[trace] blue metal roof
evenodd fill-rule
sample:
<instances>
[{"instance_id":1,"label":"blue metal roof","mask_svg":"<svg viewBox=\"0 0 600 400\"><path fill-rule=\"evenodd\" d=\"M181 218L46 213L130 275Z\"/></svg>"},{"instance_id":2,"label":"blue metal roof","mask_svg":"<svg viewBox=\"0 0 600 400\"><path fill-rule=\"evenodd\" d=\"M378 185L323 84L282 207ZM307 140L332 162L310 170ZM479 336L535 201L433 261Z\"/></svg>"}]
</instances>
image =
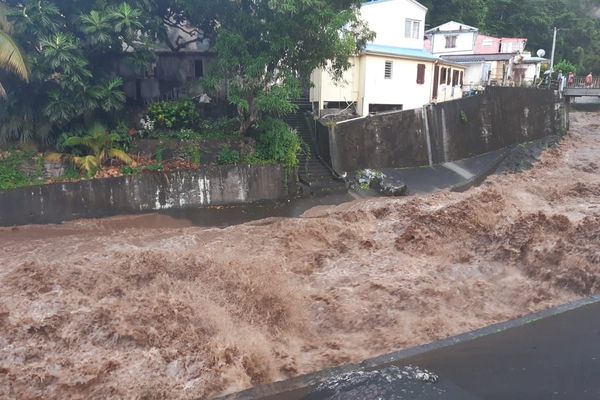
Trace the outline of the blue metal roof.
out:
<instances>
[{"instance_id":1,"label":"blue metal roof","mask_svg":"<svg viewBox=\"0 0 600 400\"><path fill-rule=\"evenodd\" d=\"M401 57L414 58L429 60L433 61L441 59L422 49L413 49L396 47L392 46L372 44L368 44L364 50L365 53L371 53L384 54Z\"/></svg>"}]
</instances>

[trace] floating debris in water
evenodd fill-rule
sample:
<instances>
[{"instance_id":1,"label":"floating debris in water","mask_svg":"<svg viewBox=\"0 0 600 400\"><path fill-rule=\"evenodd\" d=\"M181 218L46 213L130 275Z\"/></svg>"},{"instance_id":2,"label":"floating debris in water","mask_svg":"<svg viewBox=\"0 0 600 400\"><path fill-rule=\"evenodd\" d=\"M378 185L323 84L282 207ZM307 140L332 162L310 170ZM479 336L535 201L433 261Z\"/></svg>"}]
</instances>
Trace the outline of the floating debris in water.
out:
<instances>
[{"instance_id":1,"label":"floating debris in water","mask_svg":"<svg viewBox=\"0 0 600 400\"><path fill-rule=\"evenodd\" d=\"M414 399L415 395L434 392L440 394L444 391L433 386L439 379L437 375L427 370L414 366L397 367L393 366L381 370L369 371L362 370L345 373L331 378L319 385L313 393L303 399L305 400L364 399L382 399L391 400Z\"/></svg>"}]
</instances>

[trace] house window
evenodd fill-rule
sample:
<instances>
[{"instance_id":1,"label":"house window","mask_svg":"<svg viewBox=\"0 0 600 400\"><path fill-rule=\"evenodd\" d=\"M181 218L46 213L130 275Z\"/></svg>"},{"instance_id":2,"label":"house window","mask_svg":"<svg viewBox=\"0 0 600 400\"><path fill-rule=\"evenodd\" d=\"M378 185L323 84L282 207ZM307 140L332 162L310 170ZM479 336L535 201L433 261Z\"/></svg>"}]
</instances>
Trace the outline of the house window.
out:
<instances>
[{"instance_id":1,"label":"house window","mask_svg":"<svg viewBox=\"0 0 600 400\"><path fill-rule=\"evenodd\" d=\"M445 48L450 49L448 48L452 48L452 49L457 47L457 36L455 35L450 35L452 36L447 36L445 37L446 41L446 45Z\"/></svg>"},{"instance_id":2,"label":"house window","mask_svg":"<svg viewBox=\"0 0 600 400\"><path fill-rule=\"evenodd\" d=\"M418 64L417 67L417 84L424 84L425 82L425 75L426 65L424 64Z\"/></svg>"},{"instance_id":3,"label":"house window","mask_svg":"<svg viewBox=\"0 0 600 400\"><path fill-rule=\"evenodd\" d=\"M460 73L461 72L457 70L453 70L452 81L452 86L456 86L459 85Z\"/></svg>"},{"instance_id":4,"label":"house window","mask_svg":"<svg viewBox=\"0 0 600 400\"><path fill-rule=\"evenodd\" d=\"M420 26L421 22L417 20L407 19L406 18L405 25L405 37L408 38L415 39L419 39L420 37Z\"/></svg>"},{"instance_id":5,"label":"house window","mask_svg":"<svg viewBox=\"0 0 600 400\"><path fill-rule=\"evenodd\" d=\"M392 79L393 65L392 61L385 61L385 65L384 78L387 79Z\"/></svg>"},{"instance_id":6,"label":"house window","mask_svg":"<svg viewBox=\"0 0 600 400\"><path fill-rule=\"evenodd\" d=\"M194 65L195 78L198 79L203 77L204 75L204 69L203 60L201 59L199 60L195 60Z\"/></svg>"},{"instance_id":7,"label":"house window","mask_svg":"<svg viewBox=\"0 0 600 400\"><path fill-rule=\"evenodd\" d=\"M446 84L447 78L447 68L443 67L441 69L440 84Z\"/></svg>"}]
</instances>

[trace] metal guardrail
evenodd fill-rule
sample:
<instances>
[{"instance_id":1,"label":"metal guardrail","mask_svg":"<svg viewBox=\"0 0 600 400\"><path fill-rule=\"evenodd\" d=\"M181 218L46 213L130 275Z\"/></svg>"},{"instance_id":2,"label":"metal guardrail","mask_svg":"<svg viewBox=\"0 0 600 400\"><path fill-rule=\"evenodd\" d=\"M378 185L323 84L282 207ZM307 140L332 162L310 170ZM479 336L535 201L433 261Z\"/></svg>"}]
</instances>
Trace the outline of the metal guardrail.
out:
<instances>
[{"instance_id":1,"label":"metal guardrail","mask_svg":"<svg viewBox=\"0 0 600 400\"><path fill-rule=\"evenodd\" d=\"M592 89L600 89L600 77L593 77L590 83L587 81L587 77L575 77L572 84L569 84L567 80L566 88L571 88Z\"/></svg>"}]
</instances>

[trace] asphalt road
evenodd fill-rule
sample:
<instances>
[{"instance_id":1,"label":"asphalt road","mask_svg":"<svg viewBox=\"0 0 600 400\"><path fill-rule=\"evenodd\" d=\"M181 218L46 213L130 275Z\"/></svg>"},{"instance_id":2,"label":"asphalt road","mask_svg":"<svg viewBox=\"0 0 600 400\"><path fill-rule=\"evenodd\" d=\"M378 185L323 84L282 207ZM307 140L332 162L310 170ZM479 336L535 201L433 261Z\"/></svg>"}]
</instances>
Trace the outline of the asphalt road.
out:
<instances>
[{"instance_id":1,"label":"asphalt road","mask_svg":"<svg viewBox=\"0 0 600 400\"><path fill-rule=\"evenodd\" d=\"M257 388L227 397L228 399L309 400L366 400L370 399L393 400L431 400L435 399L456 400L544 400L552 399L577 400L600 400L600 297L561 307L450 339L370 360L360 365L343 367ZM436 376L436 379L417 379L413 373L413 379L395 379L409 366L415 366Z\"/></svg>"},{"instance_id":2,"label":"asphalt road","mask_svg":"<svg viewBox=\"0 0 600 400\"><path fill-rule=\"evenodd\" d=\"M600 399L600 304L596 303L573 311L536 321L520 327L420 355L403 361L435 371L440 377L439 383L452 383L471 395L476 399L518 400L555 399L573 400Z\"/></svg>"}]
</instances>

